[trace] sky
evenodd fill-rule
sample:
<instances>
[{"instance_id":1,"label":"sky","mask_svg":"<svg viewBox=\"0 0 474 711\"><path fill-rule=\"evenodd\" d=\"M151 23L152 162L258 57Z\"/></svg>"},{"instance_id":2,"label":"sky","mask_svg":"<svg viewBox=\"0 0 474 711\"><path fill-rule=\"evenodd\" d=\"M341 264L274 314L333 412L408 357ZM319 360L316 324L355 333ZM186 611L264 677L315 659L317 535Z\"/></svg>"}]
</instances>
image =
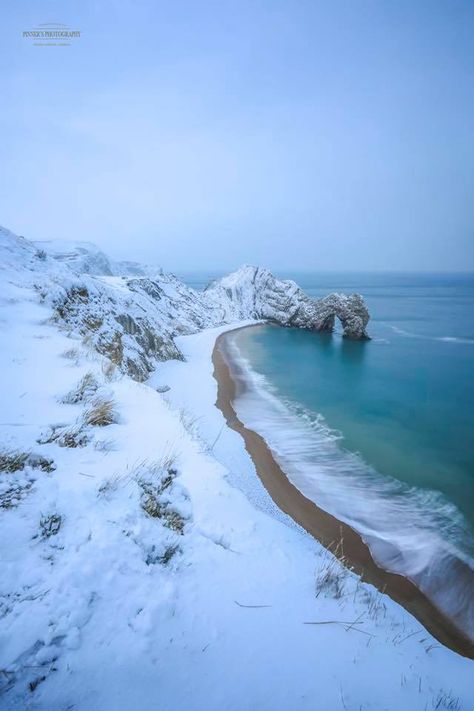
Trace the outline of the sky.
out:
<instances>
[{"instance_id":1,"label":"sky","mask_svg":"<svg viewBox=\"0 0 474 711\"><path fill-rule=\"evenodd\" d=\"M275 269L362 270L474 270L474 2L470 0L377 0L187 0L18 0L1 4L0 103L0 224L30 239L92 240L114 258L151 262L175 271L232 269L245 262ZM82 34L70 47L37 47L21 33L49 21L65 23Z\"/></svg>"}]
</instances>

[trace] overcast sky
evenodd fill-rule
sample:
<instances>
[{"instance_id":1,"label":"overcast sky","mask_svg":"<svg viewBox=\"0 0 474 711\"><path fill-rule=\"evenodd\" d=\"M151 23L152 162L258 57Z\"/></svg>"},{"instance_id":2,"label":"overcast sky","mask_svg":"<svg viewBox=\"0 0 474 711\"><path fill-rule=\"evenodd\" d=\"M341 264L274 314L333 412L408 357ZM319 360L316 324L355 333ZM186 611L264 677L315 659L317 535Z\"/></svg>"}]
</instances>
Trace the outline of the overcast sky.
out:
<instances>
[{"instance_id":1,"label":"overcast sky","mask_svg":"<svg viewBox=\"0 0 474 711\"><path fill-rule=\"evenodd\" d=\"M474 2L453 0L340 1L296 0L169 0L165 1L18 0L1 4L0 103L0 224L32 239L81 239L95 242L114 257L151 261L172 270L233 268L246 261L276 269L296 268L347 270L474 270ZM48 21L63 22L82 33L71 47L34 47L21 32Z\"/></svg>"}]
</instances>

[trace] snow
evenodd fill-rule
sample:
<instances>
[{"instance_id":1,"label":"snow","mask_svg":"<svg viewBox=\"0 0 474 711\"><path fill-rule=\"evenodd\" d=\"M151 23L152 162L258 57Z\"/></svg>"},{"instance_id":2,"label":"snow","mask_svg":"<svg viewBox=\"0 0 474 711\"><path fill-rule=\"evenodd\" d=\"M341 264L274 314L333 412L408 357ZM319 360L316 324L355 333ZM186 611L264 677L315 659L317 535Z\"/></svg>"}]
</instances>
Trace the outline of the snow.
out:
<instances>
[{"instance_id":1,"label":"snow","mask_svg":"<svg viewBox=\"0 0 474 711\"><path fill-rule=\"evenodd\" d=\"M439 645L407 612L344 569L315 541L277 510L261 485L239 436L227 428L216 406L216 383L212 375L211 352L218 334L236 323L175 338L186 359L161 362L147 381L140 383L115 368L74 330L61 330L51 318L51 300L40 298L36 284L73 282L67 264L37 258L34 248L5 231L0 234L2 274L0 292L0 364L2 375L0 426L2 450L31 452L55 463L51 472L27 462L21 471L0 473L0 501L15 483L22 490L16 506L0 509L0 709L115 711L134 709L197 710L373 709L472 709L472 662ZM57 441L37 444L50 426L80 427L90 440L85 447L60 447ZM117 422L101 427L84 426L84 415L95 397L114 400ZM170 469L177 473L158 496L163 516L151 517L144 509L143 481L154 483ZM99 388L74 405L62 401L86 373L92 373ZM331 587L316 592L316 584L329 569L344 588L340 598ZM178 513L183 533L169 525L168 512ZM48 537L45 526L53 524L60 517L59 531ZM166 385L171 389L161 395L155 388ZM164 553L177 549L166 563Z\"/></svg>"}]
</instances>

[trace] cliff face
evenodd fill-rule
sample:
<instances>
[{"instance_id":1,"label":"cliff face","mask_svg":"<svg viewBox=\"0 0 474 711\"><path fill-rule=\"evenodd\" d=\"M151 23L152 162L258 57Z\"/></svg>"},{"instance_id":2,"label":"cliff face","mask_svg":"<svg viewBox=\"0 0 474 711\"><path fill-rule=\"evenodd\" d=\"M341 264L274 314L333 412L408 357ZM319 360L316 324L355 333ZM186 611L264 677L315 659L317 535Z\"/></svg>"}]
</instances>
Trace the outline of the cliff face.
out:
<instances>
[{"instance_id":1,"label":"cliff face","mask_svg":"<svg viewBox=\"0 0 474 711\"><path fill-rule=\"evenodd\" d=\"M277 280L267 269L246 266L212 284L202 292L191 289L175 277L157 270L153 276L131 276L127 265L124 276L110 276L119 269L96 248L85 243L65 249L64 244L44 243L37 245L0 228L0 267L4 269L6 279L12 279L33 290L35 297L51 307L53 320L61 327L83 338L85 342L137 380L144 380L160 361L183 357L174 341L175 336L194 333L202 329L246 319L268 320L279 325L317 330L332 330L336 317L340 320L345 336L358 339L367 337L366 328L370 316L361 296L334 294L318 300L310 299L294 282Z\"/></svg>"},{"instance_id":2,"label":"cliff face","mask_svg":"<svg viewBox=\"0 0 474 711\"><path fill-rule=\"evenodd\" d=\"M252 318L268 320L284 326L303 328L318 331L332 331L336 317L342 323L344 336L355 339L367 338L366 327L370 317L362 297L358 294L348 295L333 293L322 299L311 299L292 281L283 281L276 278L266 269L249 266L245 266L211 285L204 293L212 303L218 303L227 307L225 318L244 319Z\"/></svg>"}]
</instances>

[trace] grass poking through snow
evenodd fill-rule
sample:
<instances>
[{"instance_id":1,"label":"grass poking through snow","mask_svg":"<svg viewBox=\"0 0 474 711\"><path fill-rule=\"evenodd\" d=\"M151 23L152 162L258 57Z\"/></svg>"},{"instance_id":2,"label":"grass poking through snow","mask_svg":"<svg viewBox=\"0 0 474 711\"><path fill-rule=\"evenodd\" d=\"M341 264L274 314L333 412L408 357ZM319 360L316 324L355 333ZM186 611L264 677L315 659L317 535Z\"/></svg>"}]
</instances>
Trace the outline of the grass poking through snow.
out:
<instances>
[{"instance_id":1,"label":"grass poking through snow","mask_svg":"<svg viewBox=\"0 0 474 711\"><path fill-rule=\"evenodd\" d=\"M62 398L61 402L67 404L75 404L89 401L95 394L99 386L99 384L93 373L89 371L79 381L75 388L74 388Z\"/></svg>"},{"instance_id":2,"label":"grass poking through snow","mask_svg":"<svg viewBox=\"0 0 474 711\"><path fill-rule=\"evenodd\" d=\"M52 459L45 458L41 455L29 452L15 451L5 451L0 451L0 472L13 473L24 470L28 466L34 469L40 469L45 472L52 472L56 468Z\"/></svg>"},{"instance_id":3,"label":"grass poking through snow","mask_svg":"<svg viewBox=\"0 0 474 711\"><path fill-rule=\"evenodd\" d=\"M111 399L102 398L98 397L92 402L91 406L84 414L83 419L85 424L93 426L108 426L118 421L118 414L116 410L116 403Z\"/></svg>"},{"instance_id":4,"label":"grass poking through snow","mask_svg":"<svg viewBox=\"0 0 474 711\"><path fill-rule=\"evenodd\" d=\"M0 454L0 472L5 472L12 473L23 470L29 455L29 452L9 451L2 451Z\"/></svg>"}]
</instances>

